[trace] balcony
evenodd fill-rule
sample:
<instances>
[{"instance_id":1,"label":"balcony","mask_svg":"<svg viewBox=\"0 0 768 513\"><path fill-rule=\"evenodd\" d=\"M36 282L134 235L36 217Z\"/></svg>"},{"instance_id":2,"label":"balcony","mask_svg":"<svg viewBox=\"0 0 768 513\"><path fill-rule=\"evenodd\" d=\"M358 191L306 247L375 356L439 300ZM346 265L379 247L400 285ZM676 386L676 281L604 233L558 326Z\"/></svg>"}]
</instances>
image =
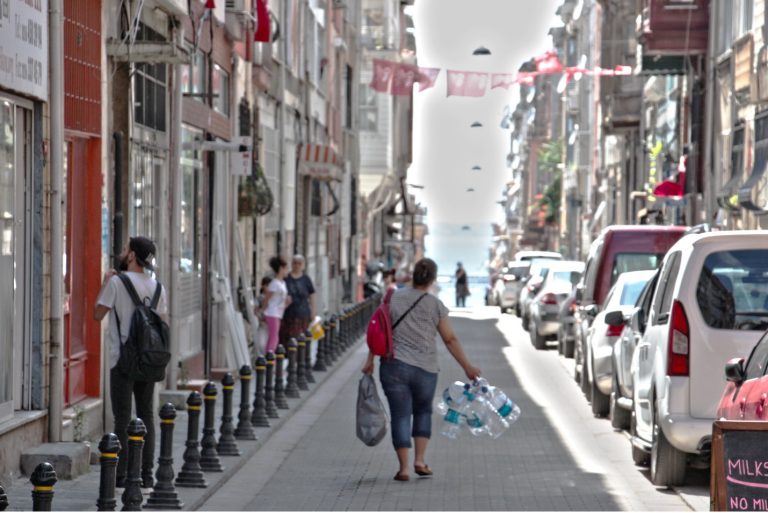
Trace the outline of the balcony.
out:
<instances>
[{"instance_id":1,"label":"balcony","mask_svg":"<svg viewBox=\"0 0 768 513\"><path fill-rule=\"evenodd\" d=\"M704 54L707 50L709 13L708 12L708 0L644 0L644 6L638 20L637 29L638 37L643 47L643 56L668 55L693 55Z\"/></svg>"}]
</instances>

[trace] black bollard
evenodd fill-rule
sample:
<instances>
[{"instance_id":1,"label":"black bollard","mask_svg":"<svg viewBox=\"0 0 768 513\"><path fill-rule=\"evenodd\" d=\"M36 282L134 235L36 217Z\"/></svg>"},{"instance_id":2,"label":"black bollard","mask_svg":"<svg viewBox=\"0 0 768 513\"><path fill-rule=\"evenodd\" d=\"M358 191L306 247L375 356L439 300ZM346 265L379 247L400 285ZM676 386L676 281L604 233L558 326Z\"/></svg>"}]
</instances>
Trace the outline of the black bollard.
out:
<instances>
[{"instance_id":1,"label":"black bollard","mask_svg":"<svg viewBox=\"0 0 768 513\"><path fill-rule=\"evenodd\" d=\"M316 360L314 365L313 370L317 372L323 372L327 371L326 365L326 358L325 354L326 350L326 342L327 332L325 331L326 327L322 324L321 325L323 328L323 336L319 338L316 343L317 345Z\"/></svg>"},{"instance_id":2,"label":"black bollard","mask_svg":"<svg viewBox=\"0 0 768 513\"><path fill-rule=\"evenodd\" d=\"M2 511L6 510L9 504L7 496L2 486L0 486L0 511Z\"/></svg>"},{"instance_id":3,"label":"black bollard","mask_svg":"<svg viewBox=\"0 0 768 513\"><path fill-rule=\"evenodd\" d=\"M275 377L274 398L275 404L278 409L289 409L285 394L284 374L283 369L285 358L285 347L282 345L278 345L275 357Z\"/></svg>"},{"instance_id":4,"label":"black bollard","mask_svg":"<svg viewBox=\"0 0 768 513\"><path fill-rule=\"evenodd\" d=\"M114 511L116 507L116 469L118 461L118 455L121 447L118 436L113 433L108 433L103 436L98 446L100 453L100 475L99 496L96 503L98 511Z\"/></svg>"},{"instance_id":5,"label":"black bollard","mask_svg":"<svg viewBox=\"0 0 768 513\"><path fill-rule=\"evenodd\" d=\"M346 351L347 347L347 337L349 326L349 309L347 308L343 310L339 320L339 336L340 348L342 352Z\"/></svg>"},{"instance_id":6,"label":"black bollard","mask_svg":"<svg viewBox=\"0 0 768 513\"><path fill-rule=\"evenodd\" d=\"M337 340L337 316L333 315L330 320L329 324L328 335L329 345L330 351L329 349L330 362L333 363L337 361L339 357L339 352Z\"/></svg>"},{"instance_id":7,"label":"black bollard","mask_svg":"<svg viewBox=\"0 0 768 513\"><path fill-rule=\"evenodd\" d=\"M295 338L291 338L287 344L287 349L289 361L287 384L285 390L285 396L289 398L300 398L300 393L297 384L297 342Z\"/></svg>"},{"instance_id":8,"label":"black bollard","mask_svg":"<svg viewBox=\"0 0 768 513\"><path fill-rule=\"evenodd\" d=\"M240 370L241 392L241 396L240 409L238 417L238 424L234 434L235 438L239 440L257 440L250 418L250 394L249 387L252 380L252 368L248 365L243 365Z\"/></svg>"},{"instance_id":9,"label":"black bollard","mask_svg":"<svg viewBox=\"0 0 768 513\"><path fill-rule=\"evenodd\" d=\"M200 394L196 391L192 391L186 401L188 414L188 428L187 439L185 443L186 447L183 457L184 462L181 469L176 478L175 483L177 487L185 487L206 488L207 484L200 466L200 457L198 437L199 423L202 401Z\"/></svg>"},{"instance_id":10,"label":"black bollard","mask_svg":"<svg viewBox=\"0 0 768 513\"><path fill-rule=\"evenodd\" d=\"M263 356L259 356L256 360L255 364L256 376L256 388L254 397L253 408L251 419L251 423L257 427L270 427L266 412L265 390L266 370L266 361Z\"/></svg>"},{"instance_id":11,"label":"black bollard","mask_svg":"<svg viewBox=\"0 0 768 513\"><path fill-rule=\"evenodd\" d=\"M49 462L44 462L37 465L30 477L30 481L33 485L32 497L33 501L32 511L52 511L52 502L54 494L53 487L57 480L57 476L53 466Z\"/></svg>"},{"instance_id":12,"label":"black bollard","mask_svg":"<svg viewBox=\"0 0 768 513\"><path fill-rule=\"evenodd\" d=\"M203 390L204 410L204 417L203 436L201 440L201 450L200 465L202 470L206 472L223 472L216 448L215 427L215 406L217 394L217 389L215 383L209 381L205 386Z\"/></svg>"},{"instance_id":13,"label":"black bollard","mask_svg":"<svg viewBox=\"0 0 768 513\"><path fill-rule=\"evenodd\" d=\"M307 330L304 335L306 345L305 352L305 378L308 383L317 383L312 373L311 357L312 337L311 332Z\"/></svg>"},{"instance_id":14,"label":"black bollard","mask_svg":"<svg viewBox=\"0 0 768 513\"><path fill-rule=\"evenodd\" d=\"M141 475L142 452L144 444L144 437L146 434L146 427L141 419L137 418L130 421L127 428L128 442L128 465L125 489L122 495L123 511L140 511L143 500L141 489L142 480Z\"/></svg>"},{"instance_id":15,"label":"black bollard","mask_svg":"<svg viewBox=\"0 0 768 513\"><path fill-rule=\"evenodd\" d=\"M234 434L235 428L233 421L232 410L233 406L234 378L230 373L226 373L222 379L223 411L220 428L220 434L217 446L217 450L218 454L228 456L240 456L241 454L238 448Z\"/></svg>"},{"instance_id":16,"label":"black bollard","mask_svg":"<svg viewBox=\"0 0 768 513\"><path fill-rule=\"evenodd\" d=\"M297 369L296 380L296 384L300 390L309 390L308 383L306 379L305 368L305 355L307 347L305 338L303 334L302 334L297 337L296 371Z\"/></svg>"},{"instance_id":17,"label":"black bollard","mask_svg":"<svg viewBox=\"0 0 768 513\"><path fill-rule=\"evenodd\" d=\"M325 320L323 326L325 333L323 339L323 345L324 349L323 354L323 362L326 369L332 365L332 350L331 346L332 342L331 338L332 334L330 328L330 320Z\"/></svg>"},{"instance_id":18,"label":"black bollard","mask_svg":"<svg viewBox=\"0 0 768 513\"><path fill-rule=\"evenodd\" d=\"M275 366L275 356L272 352L268 352L265 358L266 362L265 383L265 392L264 396L265 400L265 411L268 418L279 418L279 416L274 398Z\"/></svg>"},{"instance_id":19,"label":"black bollard","mask_svg":"<svg viewBox=\"0 0 768 513\"><path fill-rule=\"evenodd\" d=\"M161 435L160 444L160 454L158 460L158 466L155 476L155 485L145 505L152 509L182 509L183 505L179 499L173 483L174 476L173 463L173 437L176 415L176 410L172 403L167 403L161 407L159 414Z\"/></svg>"}]
</instances>

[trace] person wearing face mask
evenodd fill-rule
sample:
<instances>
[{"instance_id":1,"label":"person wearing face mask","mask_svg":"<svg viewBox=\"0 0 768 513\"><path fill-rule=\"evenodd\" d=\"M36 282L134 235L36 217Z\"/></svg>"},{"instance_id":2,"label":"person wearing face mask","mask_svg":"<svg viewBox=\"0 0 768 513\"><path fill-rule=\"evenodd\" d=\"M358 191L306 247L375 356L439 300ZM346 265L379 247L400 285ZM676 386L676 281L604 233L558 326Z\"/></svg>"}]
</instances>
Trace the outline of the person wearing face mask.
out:
<instances>
[{"instance_id":1,"label":"person wearing face mask","mask_svg":"<svg viewBox=\"0 0 768 513\"><path fill-rule=\"evenodd\" d=\"M156 250L154 242L145 237L131 237L119 258L118 270L110 269L105 273L102 286L94 310L94 319L100 321L111 311L108 328L110 379L110 395L114 419L114 429L120 440L121 444L117 470L117 487L124 487L127 471L127 425L131 419L132 399L135 399L137 417L143 420L147 430L142 456L142 487L151 488L154 484L152 469L153 465L155 444L154 413L154 382L133 381L116 367L120 356L120 346L126 342L130 329L130 324L135 307L133 301L119 275L122 274L129 279L139 297L149 305L159 284L147 271L154 271L152 264ZM168 312L166 290L161 284L161 291L156 311L166 323Z\"/></svg>"}]
</instances>

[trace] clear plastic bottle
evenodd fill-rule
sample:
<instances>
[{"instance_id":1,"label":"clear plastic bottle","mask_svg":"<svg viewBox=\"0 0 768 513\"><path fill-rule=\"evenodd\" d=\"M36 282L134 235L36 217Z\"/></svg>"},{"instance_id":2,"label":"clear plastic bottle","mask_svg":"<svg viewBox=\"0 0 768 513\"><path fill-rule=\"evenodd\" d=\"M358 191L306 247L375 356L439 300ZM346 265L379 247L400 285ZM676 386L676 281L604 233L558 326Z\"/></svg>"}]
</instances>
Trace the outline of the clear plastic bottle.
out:
<instances>
[{"instance_id":1,"label":"clear plastic bottle","mask_svg":"<svg viewBox=\"0 0 768 513\"><path fill-rule=\"evenodd\" d=\"M461 430L462 419L466 418L469 402L469 398L464 394L466 385L458 380L443 391L443 400L438 405L438 409L441 410L441 404L445 410L443 414L443 423L440 433L445 436L452 439L457 439L461 434Z\"/></svg>"},{"instance_id":2,"label":"clear plastic bottle","mask_svg":"<svg viewBox=\"0 0 768 513\"><path fill-rule=\"evenodd\" d=\"M514 402L510 400L502 390L496 387L488 386L482 389L483 394L498 413L501 418L509 425L513 424L519 417L522 411Z\"/></svg>"}]
</instances>

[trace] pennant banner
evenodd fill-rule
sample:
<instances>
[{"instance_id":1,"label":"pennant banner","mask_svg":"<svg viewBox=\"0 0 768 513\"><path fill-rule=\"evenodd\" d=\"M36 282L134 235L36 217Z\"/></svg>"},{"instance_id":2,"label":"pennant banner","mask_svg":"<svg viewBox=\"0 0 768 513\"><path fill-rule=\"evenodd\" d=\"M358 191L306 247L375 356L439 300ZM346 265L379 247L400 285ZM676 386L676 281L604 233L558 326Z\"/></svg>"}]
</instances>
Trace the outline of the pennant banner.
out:
<instances>
[{"instance_id":1,"label":"pennant banner","mask_svg":"<svg viewBox=\"0 0 768 513\"><path fill-rule=\"evenodd\" d=\"M420 92L430 88L434 87L438 74L439 76L440 68L425 68L419 67L420 74L419 83L420 84L419 91Z\"/></svg>"},{"instance_id":2,"label":"pennant banner","mask_svg":"<svg viewBox=\"0 0 768 513\"><path fill-rule=\"evenodd\" d=\"M373 59L373 77L370 86L373 90L383 93L389 93L392 80L397 63L380 59Z\"/></svg>"},{"instance_id":3,"label":"pennant banner","mask_svg":"<svg viewBox=\"0 0 768 513\"><path fill-rule=\"evenodd\" d=\"M447 90L447 96L459 96L480 97L485 95L489 73L468 72L449 70L447 72L448 81Z\"/></svg>"}]
</instances>

